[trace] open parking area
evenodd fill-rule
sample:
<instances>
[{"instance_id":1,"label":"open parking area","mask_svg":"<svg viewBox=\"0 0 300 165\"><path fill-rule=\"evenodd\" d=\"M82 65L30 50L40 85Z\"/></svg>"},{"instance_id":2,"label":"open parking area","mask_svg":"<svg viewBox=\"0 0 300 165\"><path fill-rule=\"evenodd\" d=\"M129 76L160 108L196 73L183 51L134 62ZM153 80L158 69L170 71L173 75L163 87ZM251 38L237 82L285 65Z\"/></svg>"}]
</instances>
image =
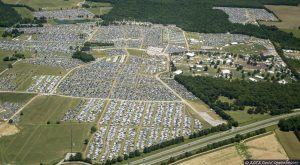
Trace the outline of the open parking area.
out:
<instances>
[{"instance_id":1,"label":"open parking area","mask_svg":"<svg viewBox=\"0 0 300 165\"><path fill-rule=\"evenodd\" d=\"M99 121L100 128L96 133L87 151L87 156L95 160L105 161L108 157L110 159L118 157L120 155L128 154L136 150L142 150L142 149L169 139L182 136L186 136L195 131L202 129L202 123L197 119L192 117L186 109L184 104L180 102L154 102L132 101L111 101L108 106L107 110Z\"/></svg>"}]
</instances>

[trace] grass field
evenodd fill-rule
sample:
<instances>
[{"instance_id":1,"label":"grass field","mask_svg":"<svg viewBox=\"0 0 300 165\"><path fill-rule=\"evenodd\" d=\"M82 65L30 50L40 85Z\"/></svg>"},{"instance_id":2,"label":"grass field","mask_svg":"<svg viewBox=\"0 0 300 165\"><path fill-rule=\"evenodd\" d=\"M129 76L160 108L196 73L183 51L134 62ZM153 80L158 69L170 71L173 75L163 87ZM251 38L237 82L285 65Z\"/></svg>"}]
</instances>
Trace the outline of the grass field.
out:
<instances>
[{"instance_id":1,"label":"grass field","mask_svg":"<svg viewBox=\"0 0 300 165\"><path fill-rule=\"evenodd\" d=\"M64 8L64 9L69 8L76 7L78 3L84 1L82 0L3 0L4 3L15 4L25 4L31 7L32 7L37 10L37 9L41 8L49 10L53 9L57 9Z\"/></svg>"},{"instance_id":2,"label":"grass field","mask_svg":"<svg viewBox=\"0 0 300 165\"><path fill-rule=\"evenodd\" d=\"M77 103L81 100L77 99L71 99L66 97L50 96L40 96L34 99L28 106L24 108L22 112L23 112L22 120L19 122L22 124L46 124L47 121L50 121L50 123L55 123L61 119L61 118L67 110L77 105ZM55 103L54 105L52 104Z\"/></svg>"},{"instance_id":3,"label":"grass field","mask_svg":"<svg viewBox=\"0 0 300 165\"><path fill-rule=\"evenodd\" d=\"M266 6L269 10L273 11L282 22L262 22L263 24L270 25L274 25L278 27L278 28L289 29L297 29L300 25L300 6L288 6L266 5Z\"/></svg>"},{"instance_id":4,"label":"grass field","mask_svg":"<svg viewBox=\"0 0 300 165\"><path fill-rule=\"evenodd\" d=\"M85 4L89 5L91 7L112 7L112 4L109 3L97 2L86 1Z\"/></svg>"},{"instance_id":5,"label":"grass field","mask_svg":"<svg viewBox=\"0 0 300 165\"><path fill-rule=\"evenodd\" d=\"M137 56L143 56L144 57L149 56L146 51L141 50L137 49L127 49L127 50L130 55Z\"/></svg>"},{"instance_id":6,"label":"grass field","mask_svg":"<svg viewBox=\"0 0 300 165\"><path fill-rule=\"evenodd\" d=\"M3 61L3 58L7 56L11 56L15 53L12 51L0 50L0 72L1 72L6 69L7 69L8 65L9 64L14 62L11 62ZM22 53L26 56L24 57L30 57L31 55L31 53L27 52L20 52L18 53ZM1 37L0 39L1 41Z\"/></svg>"},{"instance_id":7,"label":"grass field","mask_svg":"<svg viewBox=\"0 0 300 165\"><path fill-rule=\"evenodd\" d=\"M229 111L223 111L226 113L232 117L232 118L238 122L240 126L246 125L251 123L266 119L271 118L272 116L265 114L248 114L247 112L247 108L249 107L246 107L245 110Z\"/></svg>"},{"instance_id":8,"label":"grass field","mask_svg":"<svg viewBox=\"0 0 300 165\"><path fill-rule=\"evenodd\" d=\"M20 132L14 135L0 138L0 164L4 164L8 163L13 164L38 164L42 163L52 164L61 160L66 152L70 152L71 138L71 129L72 127L73 147L73 151L76 152L83 151L85 146L83 143L84 139L88 139L90 135L89 131L92 125L93 124L81 123L67 123L55 124L54 121L60 120L64 112L74 105L77 99L67 98L56 96L39 96L23 110L24 115L21 117L21 121L18 125ZM47 121L51 121L51 124L46 124Z\"/></svg>"},{"instance_id":9,"label":"grass field","mask_svg":"<svg viewBox=\"0 0 300 165\"><path fill-rule=\"evenodd\" d=\"M95 7L93 8L87 8L87 10L95 14L96 15L101 15L108 14L112 8L113 7Z\"/></svg>"},{"instance_id":10,"label":"grass field","mask_svg":"<svg viewBox=\"0 0 300 165\"><path fill-rule=\"evenodd\" d=\"M33 19L33 15L32 15L31 11L24 7L14 7L14 8L22 17L23 18L28 18Z\"/></svg>"},{"instance_id":11,"label":"grass field","mask_svg":"<svg viewBox=\"0 0 300 165\"><path fill-rule=\"evenodd\" d=\"M3 74L2 76L5 76L5 74L16 74L16 82L18 85L17 90L22 91L26 90L30 85L33 81L32 77L38 75L58 75L63 76L66 72L66 70L61 68L57 68L48 66L38 65L34 65L20 62L16 64L15 64L12 69L10 69Z\"/></svg>"},{"instance_id":12,"label":"grass field","mask_svg":"<svg viewBox=\"0 0 300 165\"><path fill-rule=\"evenodd\" d=\"M99 58L103 58L108 56L106 52L101 50L97 51L99 50L96 51L96 50L92 51L89 53L92 54L94 57Z\"/></svg>"},{"instance_id":13,"label":"grass field","mask_svg":"<svg viewBox=\"0 0 300 165\"><path fill-rule=\"evenodd\" d=\"M256 44L239 44L237 45L232 45L224 47L223 50L224 51L236 54L258 54L262 51L267 49L264 46Z\"/></svg>"},{"instance_id":14,"label":"grass field","mask_svg":"<svg viewBox=\"0 0 300 165\"><path fill-rule=\"evenodd\" d=\"M0 95L0 102L12 102L21 103L25 103L35 96L35 94L18 93L17 93L1 92Z\"/></svg>"},{"instance_id":15,"label":"grass field","mask_svg":"<svg viewBox=\"0 0 300 165\"><path fill-rule=\"evenodd\" d=\"M288 33L292 33L295 37L300 38L300 29L280 29L283 31Z\"/></svg>"},{"instance_id":16,"label":"grass field","mask_svg":"<svg viewBox=\"0 0 300 165\"><path fill-rule=\"evenodd\" d=\"M13 53L9 51L0 50L0 72L1 72L7 68L9 66L7 65L13 62L9 62L3 61L3 58L9 55L12 55Z\"/></svg>"},{"instance_id":17,"label":"grass field","mask_svg":"<svg viewBox=\"0 0 300 165\"><path fill-rule=\"evenodd\" d=\"M283 132L277 129L275 132L279 142L280 142L284 149L290 159L300 159L300 153L299 151L300 147L300 143L297 138L293 132Z\"/></svg>"}]
</instances>

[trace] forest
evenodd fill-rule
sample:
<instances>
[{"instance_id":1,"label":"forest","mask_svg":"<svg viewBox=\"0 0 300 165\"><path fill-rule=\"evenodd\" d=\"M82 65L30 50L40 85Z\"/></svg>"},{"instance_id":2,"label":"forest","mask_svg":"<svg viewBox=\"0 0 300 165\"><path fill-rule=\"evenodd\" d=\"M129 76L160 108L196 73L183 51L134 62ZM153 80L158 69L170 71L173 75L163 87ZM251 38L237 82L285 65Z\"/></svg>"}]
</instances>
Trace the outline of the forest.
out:
<instances>
[{"instance_id":1,"label":"forest","mask_svg":"<svg viewBox=\"0 0 300 165\"><path fill-rule=\"evenodd\" d=\"M18 14L16 10L15 10L10 6L5 4L0 0L0 27L8 27L13 25L18 22L22 20L21 16Z\"/></svg>"},{"instance_id":2,"label":"forest","mask_svg":"<svg viewBox=\"0 0 300 165\"><path fill-rule=\"evenodd\" d=\"M256 107L254 111L257 113L268 113L272 115L277 115L286 113L290 113L292 109L299 108L300 106L300 92L299 83L294 83L283 85L277 83L265 82L260 82L254 83L241 80L236 80L230 81L219 78L203 77L198 76L194 77L181 75L175 77L178 82L183 85L190 91L214 109L229 110L218 104L220 103L218 101L219 96L224 96L234 100L233 105L238 107L249 106Z\"/></svg>"},{"instance_id":3,"label":"forest","mask_svg":"<svg viewBox=\"0 0 300 165\"><path fill-rule=\"evenodd\" d=\"M300 49L300 40L292 36L288 33L283 32L275 28L270 28L266 26L259 27L255 25L248 24L244 25L231 23L228 19L228 15L220 10L213 10L213 6L249 7L264 8L263 4L284 5L299 5L300 0L287 0L285 1L277 0L213 0L215 1L207 0L164 0L165 1L157 0L124 0L120 1L114 1L114 7L109 14L101 16L106 22L111 22L117 20L124 20L122 19L141 21L147 21L155 23L168 24L174 24L186 31L209 33L224 33L228 32L255 36L261 38L270 38L272 41L280 43L283 48L288 49ZM100 2L109 0L96 0Z\"/></svg>"},{"instance_id":4,"label":"forest","mask_svg":"<svg viewBox=\"0 0 300 165\"><path fill-rule=\"evenodd\" d=\"M86 63L91 61L95 61L95 58L90 54L84 53L86 52L77 51L73 53L72 58L81 60L82 61Z\"/></svg>"}]
</instances>

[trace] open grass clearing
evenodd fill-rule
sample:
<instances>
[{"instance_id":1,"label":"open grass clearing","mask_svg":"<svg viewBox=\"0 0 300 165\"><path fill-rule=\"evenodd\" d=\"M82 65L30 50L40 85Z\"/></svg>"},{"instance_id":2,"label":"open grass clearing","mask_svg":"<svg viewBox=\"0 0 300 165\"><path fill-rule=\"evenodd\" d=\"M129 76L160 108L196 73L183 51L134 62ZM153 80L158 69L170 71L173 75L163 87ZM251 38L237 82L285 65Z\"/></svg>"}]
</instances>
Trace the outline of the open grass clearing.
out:
<instances>
[{"instance_id":1,"label":"open grass clearing","mask_svg":"<svg viewBox=\"0 0 300 165\"><path fill-rule=\"evenodd\" d=\"M56 121L59 121L67 110L75 106L79 99L56 96L39 96L23 109L23 114L18 125L20 132L10 136L1 137L0 142L0 157L1 163L18 164L37 164L42 163L52 164L59 161L63 158L65 153L70 152L71 144L71 130L72 128L73 152L83 152L85 147L83 143L84 139L90 139L90 129L93 123L85 123L69 122L57 124ZM48 120L51 124L46 124Z\"/></svg>"},{"instance_id":2,"label":"open grass clearing","mask_svg":"<svg viewBox=\"0 0 300 165\"><path fill-rule=\"evenodd\" d=\"M276 131L275 129L276 136L279 142L280 142L284 149L290 159L298 159L300 158L300 154L299 150L300 146L300 143L295 135L292 131L288 132L284 132L277 129Z\"/></svg>"},{"instance_id":3,"label":"open grass clearing","mask_svg":"<svg viewBox=\"0 0 300 165\"><path fill-rule=\"evenodd\" d=\"M14 62L12 61L3 61L3 58L9 56L11 56L15 53L12 51L0 50L0 72L1 72L8 68L8 64L12 64ZM31 55L31 53L27 52L18 52L24 54L26 58L27 57L30 57Z\"/></svg>"},{"instance_id":4,"label":"open grass clearing","mask_svg":"<svg viewBox=\"0 0 300 165\"><path fill-rule=\"evenodd\" d=\"M292 33L295 37L300 38L300 29L280 29L283 31L288 33Z\"/></svg>"},{"instance_id":5,"label":"open grass clearing","mask_svg":"<svg viewBox=\"0 0 300 165\"><path fill-rule=\"evenodd\" d=\"M245 110L241 110L233 111L234 110L228 111L229 110L223 111L226 113L232 117L232 118L238 122L240 126L241 126L253 123L258 121L267 119L272 117L271 115L265 114L248 114L247 111L250 107L247 107L246 105Z\"/></svg>"},{"instance_id":6,"label":"open grass clearing","mask_svg":"<svg viewBox=\"0 0 300 165\"><path fill-rule=\"evenodd\" d=\"M112 4L111 3L97 2L85 1L85 4L89 5L91 7L112 7Z\"/></svg>"},{"instance_id":7,"label":"open grass clearing","mask_svg":"<svg viewBox=\"0 0 300 165\"><path fill-rule=\"evenodd\" d=\"M33 19L33 17L32 12L28 9L24 7L14 7L14 8L22 17L23 18L28 18Z\"/></svg>"},{"instance_id":8,"label":"open grass clearing","mask_svg":"<svg viewBox=\"0 0 300 165\"><path fill-rule=\"evenodd\" d=\"M149 56L146 51L137 49L127 49L128 53L133 56L140 56L145 57Z\"/></svg>"},{"instance_id":9,"label":"open grass clearing","mask_svg":"<svg viewBox=\"0 0 300 165\"><path fill-rule=\"evenodd\" d=\"M33 79L31 79L35 76L44 75L56 75L63 76L67 71L64 69L55 67L40 65L34 65L26 63L18 62L10 69L5 72L2 76L5 76L5 74L15 74L17 78L15 80L18 85L17 90L20 91L24 91L33 83Z\"/></svg>"},{"instance_id":10,"label":"open grass clearing","mask_svg":"<svg viewBox=\"0 0 300 165\"><path fill-rule=\"evenodd\" d=\"M96 15L101 15L108 14L112 8L113 7L94 7L92 8L87 8L87 10L95 14Z\"/></svg>"},{"instance_id":11,"label":"open grass clearing","mask_svg":"<svg viewBox=\"0 0 300 165\"><path fill-rule=\"evenodd\" d=\"M83 140L89 137L89 130L91 126L90 124L79 124L74 123L67 125L60 124L50 125L27 125L21 126L21 131L14 135L10 136L2 137L0 141L0 146L1 162L5 163L18 164L38 164L42 162L50 164L57 162L63 158L65 153L70 152L71 148L71 128L72 126L73 148L73 152L81 152L84 147Z\"/></svg>"},{"instance_id":12,"label":"open grass clearing","mask_svg":"<svg viewBox=\"0 0 300 165\"><path fill-rule=\"evenodd\" d=\"M40 8L47 10L51 10L63 8L64 9L71 9L72 7L76 7L79 2L82 2L82 0L50 0L52 1L46 0L3 0L4 3L15 4L25 4L31 7L32 7L37 10Z\"/></svg>"},{"instance_id":13,"label":"open grass clearing","mask_svg":"<svg viewBox=\"0 0 300 165\"><path fill-rule=\"evenodd\" d=\"M2 92L1 92L0 95L0 102L10 102L21 103L25 103L35 96L35 94L18 93Z\"/></svg>"},{"instance_id":14,"label":"open grass clearing","mask_svg":"<svg viewBox=\"0 0 300 165\"><path fill-rule=\"evenodd\" d=\"M220 100L222 102L226 102L230 104L232 104L235 100L236 99L231 99L227 97L223 96L219 96L218 100Z\"/></svg>"},{"instance_id":15,"label":"open grass clearing","mask_svg":"<svg viewBox=\"0 0 300 165\"><path fill-rule=\"evenodd\" d=\"M240 44L236 45L230 45L225 47L224 46L222 50L226 52L229 52L235 54L255 54L259 55L262 51L267 50L264 46L257 44Z\"/></svg>"},{"instance_id":16,"label":"open grass clearing","mask_svg":"<svg viewBox=\"0 0 300 165\"><path fill-rule=\"evenodd\" d=\"M40 96L35 99L27 106L22 111L24 115L21 118L20 124L46 124L48 121L53 124L57 122L58 121L60 121L66 111L74 107L79 103L80 99L68 98L69 97L51 96Z\"/></svg>"},{"instance_id":17,"label":"open grass clearing","mask_svg":"<svg viewBox=\"0 0 300 165\"><path fill-rule=\"evenodd\" d=\"M103 58L108 56L106 52L102 50L92 50L94 51L90 51L90 54L94 56L96 58Z\"/></svg>"},{"instance_id":18,"label":"open grass clearing","mask_svg":"<svg viewBox=\"0 0 300 165\"><path fill-rule=\"evenodd\" d=\"M262 22L263 24L268 25L274 25L278 27L279 28L290 29L294 29L299 27L300 25L300 6L293 6L275 5L265 5L265 7L274 12L277 17L282 21L280 22Z\"/></svg>"}]
</instances>

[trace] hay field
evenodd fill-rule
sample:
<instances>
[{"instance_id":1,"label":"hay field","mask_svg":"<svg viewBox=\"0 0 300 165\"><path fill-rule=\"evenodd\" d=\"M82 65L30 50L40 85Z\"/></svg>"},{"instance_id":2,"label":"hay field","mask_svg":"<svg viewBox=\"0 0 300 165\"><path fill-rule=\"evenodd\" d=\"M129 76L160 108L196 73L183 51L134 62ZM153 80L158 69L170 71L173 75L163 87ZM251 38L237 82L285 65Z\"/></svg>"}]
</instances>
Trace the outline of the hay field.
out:
<instances>
[{"instance_id":1,"label":"hay field","mask_svg":"<svg viewBox=\"0 0 300 165\"><path fill-rule=\"evenodd\" d=\"M227 164L238 165L243 164L244 159L246 159L245 155L241 152L238 151L240 145L245 146L243 147L244 153L246 152L248 154L248 158L253 159L289 159L285 151L281 145L276 138L275 133L271 133L264 136L259 137L246 141L239 145L239 144L213 151L203 155L200 155L194 158L188 159L185 161L177 163L180 165L220 165Z\"/></svg>"},{"instance_id":2,"label":"hay field","mask_svg":"<svg viewBox=\"0 0 300 165\"><path fill-rule=\"evenodd\" d=\"M248 148L248 150L252 157L250 158L255 159L288 159L288 157L283 148L276 138L275 134L273 133L266 136L261 137L253 140L251 140L245 143Z\"/></svg>"},{"instance_id":3,"label":"hay field","mask_svg":"<svg viewBox=\"0 0 300 165\"><path fill-rule=\"evenodd\" d=\"M178 164L181 165L222 165L226 164L235 165L239 165L243 164L243 160L242 156L239 155L235 147L236 146L232 146L230 147L206 154L189 160Z\"/></svg>"},{"instance_id":4,"label":"hay field","mask_svg":"<svg viewBox=\"0 0 300 165\"><path fill-rule=\"evenodd\" d=\"M300 6L288 6L278 5L280 6L274 5L265 5L265 7L274 12L276 15L282 22L262 22L263 24L270 25L274 25L278 27L278 28L289 29L297 29L300 25Z\"/></svg>"}]
</instances>

